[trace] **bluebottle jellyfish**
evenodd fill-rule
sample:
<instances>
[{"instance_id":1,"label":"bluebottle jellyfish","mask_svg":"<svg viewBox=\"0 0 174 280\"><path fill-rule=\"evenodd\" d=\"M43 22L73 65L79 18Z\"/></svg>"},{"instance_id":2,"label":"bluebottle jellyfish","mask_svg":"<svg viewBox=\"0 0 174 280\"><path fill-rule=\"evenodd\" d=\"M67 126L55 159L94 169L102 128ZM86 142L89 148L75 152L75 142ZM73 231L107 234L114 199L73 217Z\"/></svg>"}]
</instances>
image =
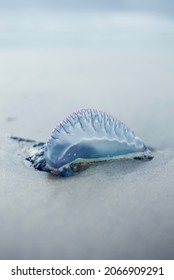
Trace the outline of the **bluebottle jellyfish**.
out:
<instances>
[{"instance_id":1,"label":"bluebottle jellyfish","mask_svg":"<svg viewBox=\"0 0 174 280\"><path fill-rule=\"evenodd\" d=\"M32 146L37 146L37 152L26 158L35 169L48 172L58 176L67 177L71 176L87 168L93 163L124 159L147 160L151 160L153 156L152 152L146 146L139 137L135 136L134 132L129 129L126 125L110 115L102 111L91 109L82 109L75 112L70 115L61 122L57 124L53 130L47 143L36 143ZM13 137L11 138L16 139L19 141L24 139ZM29 142L31 140L25 140Z\"/></svg>"}]
</instances>

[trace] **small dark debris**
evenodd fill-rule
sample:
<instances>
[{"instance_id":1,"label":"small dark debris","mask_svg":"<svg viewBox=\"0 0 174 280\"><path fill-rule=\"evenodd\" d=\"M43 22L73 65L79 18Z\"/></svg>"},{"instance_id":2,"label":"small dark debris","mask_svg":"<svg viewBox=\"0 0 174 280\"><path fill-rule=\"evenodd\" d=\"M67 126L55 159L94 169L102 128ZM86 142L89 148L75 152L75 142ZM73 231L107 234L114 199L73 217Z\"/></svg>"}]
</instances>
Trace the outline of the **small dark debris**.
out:
<instances>
[{"instance_id":1,"label":"small dark debris","mask_svg":"<svg viewBox=\"0 0 174 280\"><path fill-rule=\"evenodd\" d=\"M12 122L17 120L17 118L15 117L7 117L6 120L8 122Z\"/></svg>"}]
</instances>

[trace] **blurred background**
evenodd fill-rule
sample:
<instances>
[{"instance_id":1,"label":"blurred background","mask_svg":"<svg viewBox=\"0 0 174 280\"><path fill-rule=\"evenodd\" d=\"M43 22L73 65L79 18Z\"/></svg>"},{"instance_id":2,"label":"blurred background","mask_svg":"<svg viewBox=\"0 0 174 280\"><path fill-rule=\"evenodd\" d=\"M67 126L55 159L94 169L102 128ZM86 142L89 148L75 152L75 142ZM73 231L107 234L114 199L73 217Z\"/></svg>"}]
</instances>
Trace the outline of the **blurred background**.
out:
<instances>
[{"instance_id":1,"label":"blurred background","mask_svg":"<svg viewBox=\"0 0 174 280\"><path fill-rule=\"evenodd\" d=\"M106 0L98 1L59 0L43 1L39 0L35 1L0 1L0 89L2 101L0 105L1 113L0 123L3 130L6 127L4 121L16 119L20 122L21 134L30 137L45 138L48 134L47 123L54 123L63 118L72 111L86 107L98 108L107 111L126 122L128 125L136 127L137 118L149 126L148 131L150 135L157 123L154 117L154 106L158 108L158 117L163 125L169 119L163 114L164 106L173 106L166 101L166 90L169 99L173 93L171 89L173 81L174 13L174 5L172 1L155 0L151 1ZM37 129L31 120L32 112L39 129L44 122L44 133L33 135ZM11 129L6 129L6 133L15 133L15 122L11 122ZM140 113L146 108L148 109L148 117ZM147 132L143 129L144 133L140 130L140 134L143 138ZM32 136L28 135L33 129ZM27 131L24 130L27 122ZM9 102L13 98L13 103ZM48 112L52 112L51 116Z\"/></svg>"},{"instance_id":2,"label":"blurred background","mask_svg":"<svg viewBox=\"0 0 174 280\"><path fill-rule=\"evenodd\" d=\"M159 36L166 41L173 31L172 27L173 21L174 5L173 1L156 0L152 1L124 0L94 0L84 1L76 0L72 1L68 0L35 0L28 1L16 0L17 1L8 0L6 1L0 1L0 13L1 39L0 44L1 48L12 48L16 47L21 48L42 48L79 47L122 47L126 44L130 45L141 44L149 45L147 41L147 37L151 36L152 44L156 41L160 44Z\"/></svg>"},{"instance_id":3,"label":"blurred background","mask_svg":"<svg viewBox=\"0 0 174 280\"><path fill-rule=\"evenodd\" d=\"M174 93L174 2L169 0L61 0L0 0L0 184L0 258L15 259L149 259L174 259L174 179L173 175L174 165L174 128L173 123ZM24 158L29 147L11 141L8 136L12 135L46 142L54 126L72 112L79 109L88 107L104 110L122 121L133 130L149 146L153 148L155 157L151 162L117 162L94 167L72 178L65 180L27 168Z\"/></svg>"},{"instance_id":4,"label":"blurred background","mask_svg":"<svg viewBox=\"0 0 174 280\"><path fill-rule=\"evenodd\" d=\"M45 135L41 134L40 139L48 135L47 124L48 116L50 130L50 122L54 123L63 118L72 111L86 107L98 108L107 111L126 122L127 124L136 128L137 116L140 121L145 121L148 126L148 139L157 124L154 115L154 107L158 108L158 117L163 125L169 120L163 113L166 106L171 109L172 103L167 101L172 95L173 78L174 16L174 3L170 1L159 0L151 1L106 0L72 1L68 0L34 1L8 1L0 1L0 68L1 116L0 121L3 122L4 115L10 119L18 119L21 129L20 134L26 134L24 127L27 123L27 135L33 129L36 133L35 137L39 137L37 128L44 124ZM37 127L33 127L30 112L31 107L34 115ZM16 130L15 122L11 122L11 134ZM11 103L12 97L15 105ZM32 137L33 132L27 137Z\"/></svg>"}]
</instances>

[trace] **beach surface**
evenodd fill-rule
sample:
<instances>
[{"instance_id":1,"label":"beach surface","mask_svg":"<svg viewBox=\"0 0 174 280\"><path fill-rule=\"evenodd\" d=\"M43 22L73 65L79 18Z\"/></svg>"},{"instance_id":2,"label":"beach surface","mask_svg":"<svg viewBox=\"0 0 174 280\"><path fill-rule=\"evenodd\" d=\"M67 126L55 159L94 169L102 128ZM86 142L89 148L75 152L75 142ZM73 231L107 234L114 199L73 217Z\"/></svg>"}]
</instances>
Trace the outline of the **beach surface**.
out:
<instances>
[{"instance_id":1,"label":"beach surface","mask_svg":"<svg viewBox=\"0 0 174 280\"><path fill-rule=\"evenodd\" d=\"M150 13L102 11L98 12L39 12L34 14L27 11L4 14L0 19L3 24L0 33L0 159L1 163L0 172L0 259L174 259L174 254L174 96L174 23L173 18ZM82 108L94 108L106 111L126 124L153 150L154 159L148 162L134 161L117 161L93 166L77 175L69 178L61 178L34 170L24 159L32 145L11 140L10 135L47 142L54 126L72 112Z\"/></svg>"}]
</instances>

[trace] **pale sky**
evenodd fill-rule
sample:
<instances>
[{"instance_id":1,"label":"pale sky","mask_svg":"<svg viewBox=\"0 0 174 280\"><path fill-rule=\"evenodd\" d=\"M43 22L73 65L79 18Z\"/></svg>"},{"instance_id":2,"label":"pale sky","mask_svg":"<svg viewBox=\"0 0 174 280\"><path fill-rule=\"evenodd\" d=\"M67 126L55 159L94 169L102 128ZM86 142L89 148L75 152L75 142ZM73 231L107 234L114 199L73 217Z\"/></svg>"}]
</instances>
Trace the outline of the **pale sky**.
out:
<instances>
[{"instance_id":1,"label":"pale sky","mask_svg":"<svg viewBox=\"0 0 174 280\"><path fill-rule=\"evenodd\" d=\"M140 11L158 13L171 16L172 18L174 15L174 0L86 0L47 0L29 0L31 1L25 0L0 0L0 9L26 9L24 8L33 9L65 9L70 10L74 9L77 10L82 9L89 10L93 9L98 10L114 10L118 11L121 10L136 11Z\"/></svg>"}]
</instances>

